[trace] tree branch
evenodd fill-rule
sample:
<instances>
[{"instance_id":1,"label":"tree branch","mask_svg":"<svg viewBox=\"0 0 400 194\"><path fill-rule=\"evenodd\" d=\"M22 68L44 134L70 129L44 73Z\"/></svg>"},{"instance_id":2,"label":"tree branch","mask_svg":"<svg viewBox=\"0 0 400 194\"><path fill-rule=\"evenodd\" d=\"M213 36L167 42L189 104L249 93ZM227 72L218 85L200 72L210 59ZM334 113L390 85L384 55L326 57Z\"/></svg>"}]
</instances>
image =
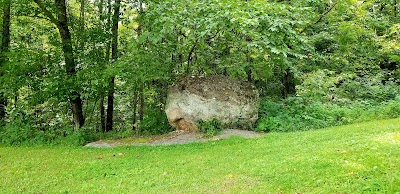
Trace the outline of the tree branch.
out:
<instances>
[{"instance_id":1,"label":"tree branch","mask_svg":"<svg viewBox=\"0 0 400 194\"><path fill-rule=\"evenodd\" d=\"M318 20L312 24L313 25L317 24L318 23L329 13L330 13L337 4L336 2L335 4L334 4L326 11L322 14L320 16ZM309 28L311 25L306 26L301 32L300 30L300 34L304 32L307 28Z\"/></svg>"},{"instance_id":2,"label":"tree branch","mask_svg":"<svg viewBox=\"0 0 400 194\"><path fill-rule=\"evenodd\" d=\"M324 16L331 12L333 8L338 4L336 3L334 4L325 12L324 12L314 24L316 24L320 22L323 18Z\"/></svg>"},{"instance_id":3,"label":"tree branch","mask_svg":"<svg viewBox=\"0 0 400 194\"><path fill-rule=\"evenodd\" d=\"M195 49L200 38L197 38L188 55L188 59L187 64L188 62L187 67L186 74L189 75L190 69L190 62L192 59L191 55L192 55Z\"/></svg>"},{"instance_id":4,"label":"tree branch","mask_svg":"<svg viewBox=\"0 0 400 194\"><path fill-rule=\"evenodd\" d=\"M25 17L27 17L40 19L48 21L52 23L52 21L49 21L51 20L47 17L42 16L38 15L35 13L35 15L29 15Z\"/></svg>"},{"instance_id":5,"label":"tree branch","mask_svg":"<svg viewBox=\"0 0 400 194\"><path fill-rule=\"evenodd\" d=\"M53 23L58 26L59 24L58 20L52 15L50 11L47 10L45 6L41 0L33 0L39 7L41 9L45 16L47 16L49 20Z\"/></svg>"}]
</instances>

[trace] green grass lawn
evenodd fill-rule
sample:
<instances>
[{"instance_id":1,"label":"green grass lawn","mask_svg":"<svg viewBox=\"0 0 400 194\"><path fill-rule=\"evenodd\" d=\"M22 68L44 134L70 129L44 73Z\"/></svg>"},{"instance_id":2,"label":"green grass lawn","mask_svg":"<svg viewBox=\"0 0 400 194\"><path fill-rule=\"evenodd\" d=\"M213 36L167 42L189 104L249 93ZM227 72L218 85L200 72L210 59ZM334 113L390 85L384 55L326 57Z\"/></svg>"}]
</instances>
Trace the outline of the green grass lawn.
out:
<instances>
[{"instance_id":1,"label":"green grass lawn","mask_svg":"<svg viewBox=\"0 0 400 194\"><path fill-rule=\"evenodd\" d=\"M400 193L400 119L392 119L324 129L314 131L286 133L271 133L255 139L234 138L204 143L195 143L186 145L164 146L120 147L116 148L54 147L0 147L0 193L11 193L281 193Z\"/></svg>"}]
</instances>

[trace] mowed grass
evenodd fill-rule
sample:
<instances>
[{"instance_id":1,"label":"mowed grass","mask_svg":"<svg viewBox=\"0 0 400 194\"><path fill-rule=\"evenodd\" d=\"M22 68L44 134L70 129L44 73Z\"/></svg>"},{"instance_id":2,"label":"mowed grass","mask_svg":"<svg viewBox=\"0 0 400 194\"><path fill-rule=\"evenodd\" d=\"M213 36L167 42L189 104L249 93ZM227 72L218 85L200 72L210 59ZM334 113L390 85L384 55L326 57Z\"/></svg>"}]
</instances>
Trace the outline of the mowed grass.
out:
<instances>
[{"instance_id":1,"label":"mowed grass","mask_svg":"<svg viewBox=\"0 0 400 194\"><path fill-rule=\"evenodd\" d=\"M400 193L400 119L392 119L317 130L305 132L281 133L270 133L255 139L233 138L211 142L169 146L154 146L106 148L64 147L0 147L0 193L7 193Z\"/></svg>"}]
</instances>

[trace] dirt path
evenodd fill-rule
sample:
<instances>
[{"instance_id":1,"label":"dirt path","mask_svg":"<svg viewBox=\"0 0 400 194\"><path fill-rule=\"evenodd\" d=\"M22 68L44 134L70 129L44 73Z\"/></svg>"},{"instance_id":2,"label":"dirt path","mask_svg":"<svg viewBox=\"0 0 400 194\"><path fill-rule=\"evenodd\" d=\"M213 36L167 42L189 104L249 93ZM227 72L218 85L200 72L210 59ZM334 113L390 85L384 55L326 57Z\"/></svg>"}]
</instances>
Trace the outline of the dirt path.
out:
<instances>
[{"instance_id":1,"label":"dirt path","mask_svg":"<svg viewBox=\"0 0 400 194\"><path fill-rule=\"evenodd\" d=\"M265 133L261 133L252 131L232 129L226 129L220 134L215 136L211 138L207 138L202 135L204 134L198 133L190 133L182 131L174 131L168 134L155 139L151 139L147 142L139 143L132 139L132 142L119 140L111 141L110 140L106 141L101 140L87 144L86 147L109 148L119 146L135 145L139 146L148 145L164 145L185 144L195 142L204 142L228 138L232 136L237 136L247 138L252 138L261 136Z\"/></svg>"}]
</instances>

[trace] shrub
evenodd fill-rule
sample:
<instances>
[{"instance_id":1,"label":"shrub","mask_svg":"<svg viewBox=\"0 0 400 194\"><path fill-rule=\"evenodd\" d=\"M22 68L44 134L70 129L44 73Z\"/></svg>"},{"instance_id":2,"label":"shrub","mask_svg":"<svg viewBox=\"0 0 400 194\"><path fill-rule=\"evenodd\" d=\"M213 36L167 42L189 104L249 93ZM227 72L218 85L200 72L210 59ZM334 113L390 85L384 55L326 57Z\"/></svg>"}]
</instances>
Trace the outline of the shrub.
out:
<instances>
[{"instance_id":1,"label":"shrub","mask_svg":"<svg viewBox=\"0 0 400 194\"><path fill-rule=\"evenodd\" d=\"M63 136L59 136L61 137L56 138L50 142L49 143L57 145L79 146L80 146L90 142L98 139L99 134L96 134L96 128L93 128L89 126L85 126L78 130L75 130L71 128L66 128L62 131L66 134Z\"/></svg>"},{"instance_id":2,"label":"shrub","mask_svg":"<svg viewBox=\"0 0 400 194\"><path fill-rule=\"evenodd\" d=\"M379 72L366 72L359 70L361 72L345 73L337 73L333 71L325 70L318 70L305 74L301 84L296 87L298 96L309 99L310 100L324 102L336 101L337 102L350 100L351 101L385 102L386 101L395 100L400 94L400 87L394 78L388 78L388 72L381 71Z\"/></svg>"},{"instance_id":3,"label":"shrub","mask_svg":"<svg viewBox=\"0 0 400 194\"><path fill-rule=\"evenodd\" d=\"M79 146L84 144L95 139L94 132L92 128L86 127L76 130L69 128L49 128L43 129L39 128L29 120L23 119L14 119L13 121L8 123L0 129L0 143L6 145L11 145L15 146L22 145L60 145Z\"/></svg>"},{"instance_id":4,"label":"shrub","mask_svg":"<svg viewBox=\"0 0 400 194\"><path fill-rule=\"evenodd\" d=\"M149 110L148 110L145 117L140 123L140 132L146 134L153 134L151 135L158 134L163 134L172 131L172 129L169 123L165 113L157 109L151 109Z\"/></svg>"},{"instance_id":5,"label":"shrub","mask_svg":"<svg viewBox=\"0 0 400 194\"><path fill-rule=\"evenodd\" d=\"M395 118L400 116L400 100L394 100L381 103L373 101L353 101L349 103L337 104L330 102L320 103L322 102L308 100L300 97L293 97L279 102L277 102L267 99L262 100L256 130L259 131L277 131L281 132L298 131L310 130L314 129L341 125L377 119Z\"/></svg>"},{"instance_id":6,"label":"shrub","mask_svg":"<svg viewBox=\"0 0 400 194\"><path fill-rule=\"evenodd\" d=\"M213 120L200 121L198 124L198 129L205 134L206 137L210 137L214 136L218 134L222 131L224 130L224 128L222 124L218 121L215 119L211 119Z\"/></svg>"},{"instance_id":7,"label":"shrub","mask_svg":"<svg viewBox=\"0 0 400 194\"><path fill-rule=\"evenodd\" d=\"M32 129L29 122L24 122L21 120L15 120L14 122L8 123L0 129L0 139L2 144L11 145L19 145L25 142L30 141L34 138L34 133L36 133Z\"/></svg>"}]
</instances>

